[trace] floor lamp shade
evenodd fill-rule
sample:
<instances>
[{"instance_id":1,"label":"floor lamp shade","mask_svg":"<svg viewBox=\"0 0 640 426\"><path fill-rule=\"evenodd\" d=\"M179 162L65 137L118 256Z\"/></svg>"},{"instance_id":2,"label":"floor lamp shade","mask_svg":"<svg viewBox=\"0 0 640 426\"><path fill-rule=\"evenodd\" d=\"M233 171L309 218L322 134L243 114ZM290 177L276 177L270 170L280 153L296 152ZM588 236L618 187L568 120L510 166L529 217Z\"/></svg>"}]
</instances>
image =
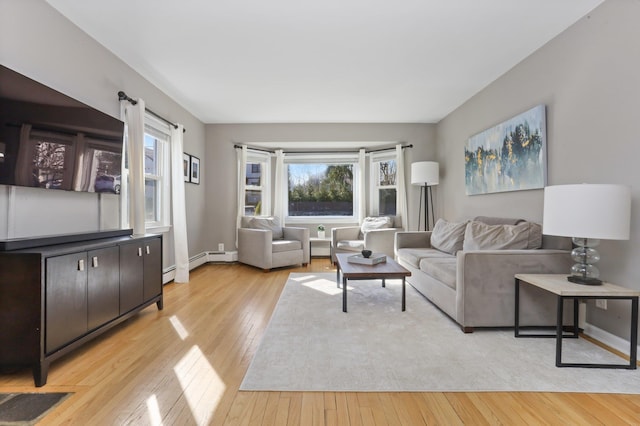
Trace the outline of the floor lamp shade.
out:
<instances>
[{"instance_id":1,"label":"floor lamp shade","mask_svg":"<svg viewBox=\"0 0 640 426\"><path fill-rule=\"evenodd\" d=\"M577 247L572 251L572 258L577 262L571 269L570 281L579 283L596 285L601 283L598 270L593 264L600 260L600 255L593 247L597 246L600 239L621 240L628 240L630 236L630 219L631 201L630 188L622 185L600 184L578 184L574 185L562 185L545 187L544 195L543 234L572 237L574 243Z\"/></svg>"},{"instance_id":2,"label":"floor lamp shade","mask_svg":"<svg viewBox=\"0 0 640 426\"><path fill-rule=\"evenodd\" d=\"M411 168L411 183L414 185L425 185L429 186L434 185L438 185L439 181L439 163L430 161L424 161L412 163Z\"/></svg>"}]
</instances>

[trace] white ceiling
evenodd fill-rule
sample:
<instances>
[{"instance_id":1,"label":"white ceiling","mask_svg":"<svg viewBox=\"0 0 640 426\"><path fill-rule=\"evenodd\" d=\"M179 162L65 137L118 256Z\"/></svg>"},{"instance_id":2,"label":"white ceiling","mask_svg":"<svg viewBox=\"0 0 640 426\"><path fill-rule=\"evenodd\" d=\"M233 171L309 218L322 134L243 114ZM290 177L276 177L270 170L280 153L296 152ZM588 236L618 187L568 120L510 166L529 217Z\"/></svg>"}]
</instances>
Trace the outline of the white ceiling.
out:
<instances>
[{"instance_id":1,"label":"white ceiling","mask_svg":"<svg viewBox=\"0 0 640 426\"><path fill-rule=\"evenodd\" d=\"M435 123L594 8L604 0L232 0L47 0L51 5L202 121L206 123Z\"/></svg>"}]
</instances>

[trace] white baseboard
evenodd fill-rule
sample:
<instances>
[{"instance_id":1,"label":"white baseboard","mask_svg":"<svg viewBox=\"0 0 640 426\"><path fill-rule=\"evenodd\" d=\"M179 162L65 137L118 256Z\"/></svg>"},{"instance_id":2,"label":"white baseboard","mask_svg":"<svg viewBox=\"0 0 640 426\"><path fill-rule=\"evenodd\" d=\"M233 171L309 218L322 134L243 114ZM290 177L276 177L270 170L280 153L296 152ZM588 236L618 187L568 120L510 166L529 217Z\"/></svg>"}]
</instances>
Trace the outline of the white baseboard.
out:
<instances>
[{"instance_id":1,"label":"white baseboard","mask_svg":"<svg viewBox=\"0 0 640 426\"><path fill-rule=\"evenodd\" d=\"M189 271L208 262L218 262L231 263L237 261L237 251L229 251L223 252L212 251L208 252L202 252L189 258ZM173 265L163 270L163 285L171 281L175 278L175 265Z\"/></svg>"},{"instance_id":2,"label":"white baseboard","mask_svg":"<svg viewBox=\"0 0 640 426\"><path fill-rule=\"evenodd\" d=\"M585 323L584 328L584 334L585 334L612 348L617 350L626 355L629 356L630 346L630 341L610 333L604 330L589 323ZM640 353L639 349L637 353ZM640 349L640 346L637 347Z\"/></svg>"}]
</instances>

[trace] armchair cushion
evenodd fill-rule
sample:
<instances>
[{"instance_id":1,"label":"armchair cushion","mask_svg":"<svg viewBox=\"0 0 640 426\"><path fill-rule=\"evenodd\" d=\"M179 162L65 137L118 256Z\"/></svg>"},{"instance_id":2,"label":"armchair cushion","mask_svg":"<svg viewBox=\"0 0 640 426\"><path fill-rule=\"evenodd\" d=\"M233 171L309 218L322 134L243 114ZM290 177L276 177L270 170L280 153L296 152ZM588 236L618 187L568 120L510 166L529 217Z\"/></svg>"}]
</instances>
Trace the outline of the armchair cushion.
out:
<instances>
[{"instance_id":1,"label":"armchair cushion","mask_svg":"<svg viewBox=\"0 0 640 426\"><path fill-rule=\"evenodd\" d=\"M273 253L277 253L295 250L301 250L302 246L301 241L297 240L273 240L271 248Z\"/></svg>"},{"instance_id":2,"label":"armchair cushion","mask_svg":"<svg viewBox=\"0 0 640 426\"><path fill-rule=\"evenodd\" d=\"M336 242L336 247L339 249L357 252L364 250L365 246L365 244L364 240L344 240Z\"/></svg>"},{"instance_id":3,"label":"armchair cushion","mask_svg":"<svg viewBox=\"0 0 640 426\"><path fill-rule=\"evenodd\" d=\"M387 228L393 228L393 218L386 216L381 216L379 217L368 217L364 218L363 222L361 225L361 231L364 236L368 231Z\"/></svg>"},{"instance_id":4,"label":"armchair cushion","mask_svg":"<svg viewBox=\"0 0 640 426\"><path fill-rule=\"evenodd\" d=\"M541 247L542 243L542 229L540 224L529 222L523 222L516 225L490 225L477 221L471 221L466 226L464 234L463 250L467 251L472 250L494 250L517 249L537 249Z\"/></svg>"},{"instance_id":5,"label":"armchair cushion","mask_svg":"<svg viewBox=\"0 0 640 426\"><path fill-rule=\"evenodd\" d=\"M268 230L272 231L272 240L278 240L283 239L283 229L280 225L278 219L274 217L253 217L249 222L249 228L254 229L259 229Z\"/></svg>"},{"instance_id":6,"label":"armchair cushion","mask_svg":"<svg viewBox=\"0 0 640 426\"><path fill-rule=\"evenodd\" d=\"M467 226L467 222L457 223L447 221L443 219L438 219L431 234L431 245L432 247L447 253L455 255L457 251L463 250L463 243L465 239L465 230Z\"/></svg>"}]
</instances>

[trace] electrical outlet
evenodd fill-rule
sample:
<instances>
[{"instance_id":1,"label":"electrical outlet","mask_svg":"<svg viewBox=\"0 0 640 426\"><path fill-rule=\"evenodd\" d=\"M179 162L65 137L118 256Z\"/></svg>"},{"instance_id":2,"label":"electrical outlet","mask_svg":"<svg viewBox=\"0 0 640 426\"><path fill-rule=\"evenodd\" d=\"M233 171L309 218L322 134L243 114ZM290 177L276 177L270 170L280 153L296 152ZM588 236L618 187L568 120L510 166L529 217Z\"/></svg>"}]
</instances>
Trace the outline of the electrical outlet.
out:
<instances>
[{"instance_id":1,"label":"electrical outlet","mask_svg":"<svg viewBox=\"0 0 640 426\"><path fill-rule=\"evenodd\" d=\"M224 243L219 243L218 246L218 251L223 252L224 252Z\"/></svg>"},{"instance_id":2,"label":"electrical outlet","mask_svg":"<svg viewBox=\"0 0 640 426\"><path fill-rule=\"evenodd\" d=\"M607 310L607 300L605 299L596 299L595 303L596 307L605 310Z\"/></svg>"}]
</instances>

